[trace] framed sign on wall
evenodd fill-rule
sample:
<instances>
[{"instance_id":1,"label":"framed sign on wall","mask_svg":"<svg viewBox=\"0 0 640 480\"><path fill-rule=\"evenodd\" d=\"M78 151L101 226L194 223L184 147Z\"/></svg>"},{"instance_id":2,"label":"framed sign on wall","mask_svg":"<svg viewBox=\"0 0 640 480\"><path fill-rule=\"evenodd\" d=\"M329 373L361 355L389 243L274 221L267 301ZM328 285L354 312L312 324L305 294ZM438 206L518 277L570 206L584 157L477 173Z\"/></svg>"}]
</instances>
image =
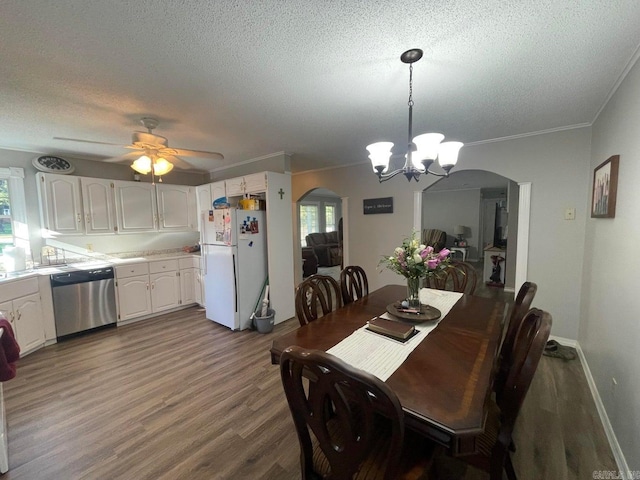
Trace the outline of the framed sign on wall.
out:
<instances>
[{"instance_id":1,"label":"framed sign on wall","mask_svg":"<svg viewBox=\"0 0 640 480\"><path fill-rule=\"evenodd\" d=\"M363 199L363 212L365 215L370 214L380 214L393 213L393 197L385 197L383 198L367 199Z\"/></svg>"}]
</instances>

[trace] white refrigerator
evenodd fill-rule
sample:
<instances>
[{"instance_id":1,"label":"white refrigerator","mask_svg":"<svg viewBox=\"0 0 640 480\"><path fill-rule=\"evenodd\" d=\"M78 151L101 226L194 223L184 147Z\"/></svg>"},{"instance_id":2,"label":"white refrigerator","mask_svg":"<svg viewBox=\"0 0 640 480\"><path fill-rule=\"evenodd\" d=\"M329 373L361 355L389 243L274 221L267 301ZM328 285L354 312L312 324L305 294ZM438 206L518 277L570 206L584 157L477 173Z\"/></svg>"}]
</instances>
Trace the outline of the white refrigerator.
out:
<instances>
[{"instance_id":1,"label":"white refrigerator","mask_svg":"<svg viewBox=\"0 0 640 480\"><path fill-rule=\"evenodd\" d=\"M244 330L251 326L250 317L260 297L268 272L267 263L266 224L264 211L242 210L231 208L203 211L203 223L201 243L201 250L205 271L204 281L206 318L234 330Z\"/></svg>"}]
</instances>

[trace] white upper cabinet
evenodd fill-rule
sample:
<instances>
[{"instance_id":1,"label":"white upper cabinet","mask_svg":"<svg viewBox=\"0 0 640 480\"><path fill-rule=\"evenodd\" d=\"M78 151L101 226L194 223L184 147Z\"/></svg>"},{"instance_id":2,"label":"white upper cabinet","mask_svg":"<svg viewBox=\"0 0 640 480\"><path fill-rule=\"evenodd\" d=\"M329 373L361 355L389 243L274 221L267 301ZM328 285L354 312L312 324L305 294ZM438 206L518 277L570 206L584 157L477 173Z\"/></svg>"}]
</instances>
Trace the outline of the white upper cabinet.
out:
<instances>
[{"instance_id":1,"label":"white upper cabinet","mask_svg":"<svg viewBox=\"0 0 640 480\"><path fill-rule=\"evenodd\" d=\"M82 212L79 177L64 175L37 173L37 179L38 193L40 204L41 219L43 228L47 229L59 235L75 235L84 233L84 222Z\"/></svg>"},{"instance_id":2,"label":"white upper cabinet","mask_svg":"<svg viewBox=\"0 0 640 480\"><path fill-rule=\"evenodd\" d=\"M156 186L158 207L159 230L176 230L180 231L193 230L197 230L196 207L196 196L194 187L174 185L158 184Z\"/></svg>"},{"instance_id":3,"label":"white upper cabinet","mask_svg":"<svg viewBox=\"0 0 640 480\"><path fill-rule=\"evenodd\" d=\"M226 193L227 196L236 196L253 193L259 193L267 191L267 176L265 171L260 173L252 174L230 179L225 181Z\"/></svg>"},{"instance_id":4,"label":"white upper cabinet","mask_svg":"<svg viewBox=\"0 0 640 480\"><path fill-rule=\"evenodd\" d=\"M89 178L81 178L80 180L82 191L82 195L84 210L85 229L87 234L113 234L117 232L116 221L116 214L114 190L114 182L110 180Z\"/></svg>"},{"instance_id":5,"label":"white upper cabinet","mask_svg":"<svg viewBox=\"0 0 640 480\"><path fill-rule=\"evenodd\" d=\"M225 183L224 181L221 181L203 185L196 187L196 200L197 204L196 208L197 216L198 230L202 232L202 217L203 213L211 209L213 201L219 198L226 196Z\"/></svg>"},{"instance_id":6,"label":"white upper cabinet","mask_svg":"<svg viewBox=\"0 0 640 480\"><path fill-rule=\"evenodd\" d=\"M156 222L157 216L155 190L154 185L148 183L119 181L115 181L115 197L117 216L117 224L119 233L138 232L146 232L156 230Z\"/></svg>"}]
</instances>

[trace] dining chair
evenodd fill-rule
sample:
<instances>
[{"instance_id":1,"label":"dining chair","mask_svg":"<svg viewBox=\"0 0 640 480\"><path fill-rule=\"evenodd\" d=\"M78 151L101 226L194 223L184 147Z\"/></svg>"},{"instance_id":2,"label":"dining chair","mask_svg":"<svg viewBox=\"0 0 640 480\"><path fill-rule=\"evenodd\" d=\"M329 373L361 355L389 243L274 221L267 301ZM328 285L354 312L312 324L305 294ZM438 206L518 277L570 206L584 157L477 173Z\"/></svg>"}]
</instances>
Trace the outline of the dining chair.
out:
<instances>
[{"instance_id":1,"label":"dining chair","mask_svg":"<svg viewBox=\"0 0 640 480\"><path fill-rule=\"evenodd\" d=\"M504 334L497 360L497 366L494 384L494 390L499 396L504 387L513 360L512 356L513 347L516 335L525 316L529 309L537 291L537 284L532 282L524 282L519 290L506 323L503 328Z\"/></svg>"},{"instance_id":2,"label":"dining chair","mask_svg":"<svg viewBox=\"0 0 640 480\"><path fill-rule=\"evenodd\" d=\"M302 282L296 289L295 302L296 315L299 321L301 326L303 326L318 318L331 312L341 306L341 292L337 281L331 277L325 275L317 274L311 276Z\"/></svg>"},{"instance_id":3,"label":"dining chair","mask_svg":"<svg viewBox=\"0 0 640 480\"><path fill-rule=\"evenodd\" d=\"M341 271L340 278L340 284L342 295L343 304L345 305L361 298L369 293L367 276L364 270L358 266L347 266Z\"/></svg>"},{"instance_id":4,"label":"dining chair","mask_svg":"<svg viewBox=\"0 0 640 480\"><path fill-rule=\"evenodd\" d=\"M458 292L472 295L475 291L478 279L477 273L473 265L467 262L453 260L450 262L449 267L443 270L436 275L425 277L424 287Z\"/></svg>"},{"instance_id":5,"label":"dining chair","mask_svg":"<svg viewBox=\"0 0 640 480\"><path fill-rule=\"evenodd\" d=\"M403 411L397 396L388 385L373 375L351 366L338 358L319 350L307 350L297 346L290 346L283 351L280 361L280 372L285 393L295 426L300 446L300 462L303 479L421 479L431 465L433 445L423 438L405 428ZM313 388L307 386L310 377ZM409 439L404 438L406 434L411 435Z\"/></svg>"},{"instance_id":6,"label":"dining chair","mask_svg":"<svg viewBox=\"0 0 640 480\"><path fill-rule=\"evenodd\" d=\"M510 456L509 448L512 443L512 436L515 423L540 360L550 333L552 321L550 314L544 311L534 308L525 315L515 335L513 346L510 353L513 360L503 390L495 403L491 402L485 424L485 432L477 439L478 453L470 456L460 457L460 459L490 474L490 480L501 480L503 470L507 473L508 480L518 480Z\"/></svg>"}]
</instances>

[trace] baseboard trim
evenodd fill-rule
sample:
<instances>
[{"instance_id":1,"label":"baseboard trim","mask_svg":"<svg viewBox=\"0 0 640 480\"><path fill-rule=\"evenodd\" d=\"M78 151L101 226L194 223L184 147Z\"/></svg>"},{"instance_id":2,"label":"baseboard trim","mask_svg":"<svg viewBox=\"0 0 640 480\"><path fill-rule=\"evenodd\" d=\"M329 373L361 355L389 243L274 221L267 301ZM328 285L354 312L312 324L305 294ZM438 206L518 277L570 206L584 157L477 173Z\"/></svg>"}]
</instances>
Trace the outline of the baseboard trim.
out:
<instances>
[{"instance_id":1,"label":"baseboard trim","mask_svg":"<svg viewBox=\"0 0 640 480\"><path fill-rule=\"evenodd\" d=\"M562 345L572 347L577 349L578 347L578 342L575 340L557 336L551 335L549 338L556 341Z\"/></svg>"},{"instance_id":2,"label":"baseboard trim","mask_svg":"<svg viewBox=\"0 0 640 480\"><path fill-rule=\"evenodd\" d=\"M634 478L631 474L628 464L619 444L616 436L611 424L587 362L586 358L578 342L573 341L580 360L599 415L602 423L613 454L621 476L624 480L631 480ZM561 343L565 343L563 340L557 339Z\"/></svg>"}]
</instances>

